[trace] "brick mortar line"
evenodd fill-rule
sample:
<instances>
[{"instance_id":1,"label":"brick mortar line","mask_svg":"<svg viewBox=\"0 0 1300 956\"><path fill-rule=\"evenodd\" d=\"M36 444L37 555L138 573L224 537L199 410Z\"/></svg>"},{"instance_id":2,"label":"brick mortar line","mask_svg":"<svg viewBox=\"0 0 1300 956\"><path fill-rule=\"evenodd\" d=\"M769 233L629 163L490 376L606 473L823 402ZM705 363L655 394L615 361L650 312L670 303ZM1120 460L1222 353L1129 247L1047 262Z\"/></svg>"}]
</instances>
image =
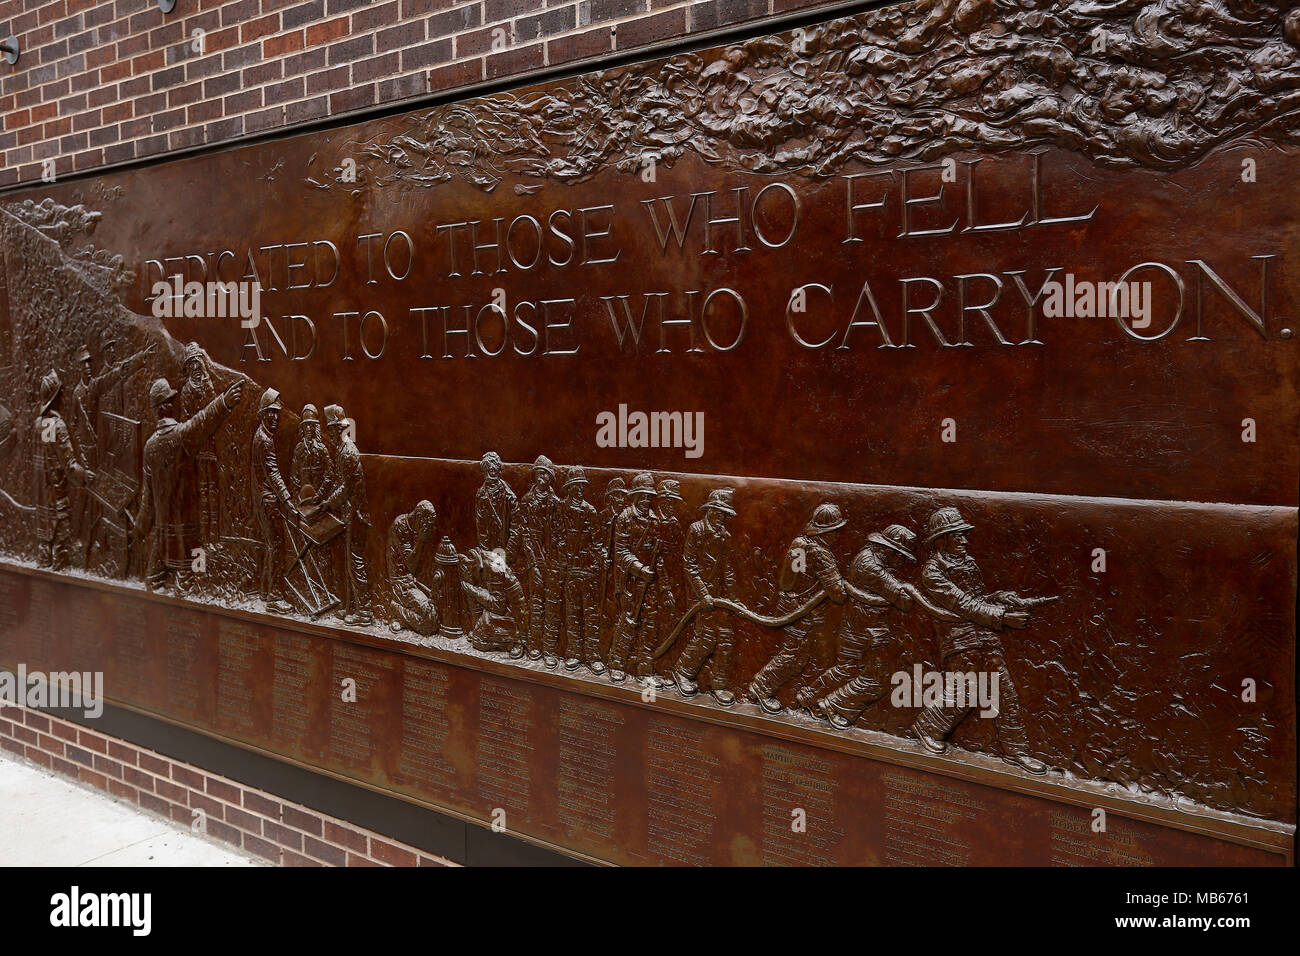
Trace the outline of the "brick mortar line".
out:
<instances>
[{"instance_id":1,"label":"brick mortar line","mask_svg":"<svg viewBox=\"0 0 1300 956\"><path fill-rule=\"evenodd\" d=\"M356 855L360 852L325 836L325 824L331 823L366 839L365 858L382 863L375 854L374 841L413 854L418 862L422 857L447 866L457 865L446 859L367 828L238 782L195 765L174 759L122 739L107 735L56 716L16 705L6 705L0 711L0 719L12 725L8 732L0 728L0 735L23 747L24 753L17 756L27 763L166 820L176 826L177 821L80 779L80 772L84 770L136 792L148 794L171 806L192 810L188 797L196 794L223 807L220 822L239 832L274 844L290 852L311 856L304 850L295 850L263 832L255 832L226 819L225 808L233 808L262 822L272 822L305 839L309 837L348 855ZM93 757L101 757L136 771L150 780L151 791L95 768ZM322 823L322 833L318 835L285 822L283 812L286 807ZM243 804L242 795L250 792L269 800L281 809L276 819ZM77 768L77 776L62 773L33 760L25 752L29 748ZM208 780L215 780L239 792L241 801L238 805L207 791ZM185 791L186 803L181 803L158 792L155 785L160 781ZM175 777L176 768L193 773L204 781L204 788L199 790ZM92 765L88 765L67 756L66 747L70 745L92 753ZM130 764L108 752L110 743L131 750L136 762ZM142 755L167 765L167 775L146 768L139 759ZM38 745L33 745L12 734L12 728L22 728L38 736ZM100 751L83 744L82 735L103 741L105 749ZM48 722L49 732L41 731L28 721L28 714ZM65 750L62 757L47 746L40 746L40 737L45 737ZM64 737L54 732L56 727L72 731L73 738ZM203 837L227 846L202 830Z\"/></svg>"},{"instance_id":2,"label":"brick mortar line","mask_svg":"<svg viewBox=\"0 0 1300 956\"><path fill-rule=\"evenodd\" d=\"M455 53L457 46L454 41L460 37L482 29L466 30L437 39L452 39L453 58L429 67L424 67L417 70L405 71L399 67L397 71L359 82L368 85L377 83L383 80L410 76L423 75L427 81L428 74L434 70L478 61L483 64L485 73L488 59L493 56L535 46L542 47L545 65L549 65L549 46L551 42L571 36L593 32L607 28L615 32L618 25L643 19L647 14L638 14L603 22L595 26L578 27L545 37L539 37L523 42L512 42L505 50L476 53L458 57ZM145 136L169 134L184 129L201 128L213 122L244 116L262 109L286 108L291 105L308 101L322 95L358 89L358 82L353 79L353 67L358 63L417 48L431 42L427 36L424 40L381 53L374 53L331 67L327 63L325 69L329 70L347 67L349 76L347 84L342 86L327 89L313 95L269 106L263 105L254 109L247 109L230 114L224 112L220 119L196 122L187 121L181 126L162 131L151 131L143 136L121 137L113 141L70 153L60 151L53 157L41 157L60 159L93 149L102 149L125 142L137 142ZM70 130L66 133L54 133L42 135L42 142L78 133L88 133L94 129L103 129L135 119L153 118L161 113L183 108L188 111L189 107L202 103L220 102L224 105L226 98L258 91L264 91L269 87L296 79L305 78L312 74L305 72L287 78L283 76L254 85L245 86L241 85L238 90L215 96L202 96L195 102L175 106L167 105L161 110L138 114L133 111L132 117L112 123L104 123L79 131ZM192 80L187 79L175 85L159 90L152 90L140 96L130 97L119 97L95 107L72 113L66 113L56 109L56 114L48 119L38 121L41 126L64 119L72 120L80 116L107 109L127 103L135 104L141 97L167 93L196 84L202 85L215 77L200 77ZM260 59L258 63L226 70L214 76L223 76L235 73L241 74L245 71L269 63L283 63L292 57L300 55L307 50L306 46L302 49L276 55L268 59ZM144 73L132 73L130 77L121 80L111 81L113 87L120 89L121 84L128 79L151 77L166 70L170 70L189 62L189 59L176 63L166 64ZM64 93L25 107L16 107L12 112L22 109L30 111L38 106L53 104L57 106L61 100L88 92L92 87L77 93ZM336 43L343 42L346 38L340 37L325 43L318 44L310 48L314 50L327 50ZM346 39L374 36L386 29L390 29L390 26L379 27L369 32L355 35L347 35ZM273 36L269 35L259 38L260 42L294 33L303 28L294 28ZM36 123L27 124L5 129L15 133L34 128ZM218 53L206 54L197 57L222 55L229 50L239 47L231 47ZM17 149L35 145L35 142L13 147ZM677 9L675 7L668 7L663 10ZM615 52L611 46L611 52Z\"/></svg>"},{"instance_id":3,"label":"brick mortar line","mask_svg":"<svg viewBox=\"0 0 1300 956\"><path fill-rule=\"evenodd\" d=\"M187 803L181 803L153 790L148 790L97 770L65 755L61 757L45 748L35 747L11 736L15 743L23 745L25 750L36 750L79 770L76 776L64 773L54 767L48 767L24 753L18 757L28 764L70 780L78 785L106 794L118 801L165 820L175 826L181 826L176 819L145 806L122 797L106 787L99 787L80 778L82 770L109 781L114 780L121 784L124 788L156 798L169 806L185 809L195 809ZM316 816L323 823L336 823L366 840L366 851L361 856L370 861L383 864L374 847L374 841L414 855L418 863L421 858L432 860L442 865L455 866L452 862L381 834L354 825L340 818L332 817L287 801L276 800L281 807L288 806L302 811L306 816ZM192 786L176 782L173 778L163 778L152 772L140 771L155 781L171 782L189 794L196 793L226 807L233 807L261 821L269 821L305 838L310 837L326 846L351 856L356 856L361 852L328 839L324 834L324 826L320 836L292 826L281 819L273 820L266 815L212 796L205 791L195 791ZM307 849L296 850L263 830L256 832L227 820L224 816L218 821L238 832L272 844L285 850L312 858ZM196 767L171 761L172 765L190 768L201 775L225 781L226 779ZM204 837L223 845L230 845L204 831L199 831ZM327 862L317 856L313 858L321 862ZM140 748L139 753L152 753ZM26 727L26 723L17 725ZM116 738L104 738L111 741ZM232 786L240 787L232 782Z\"/></svg>"},{"instance_id":4,"label":"brick mortar line","mask_svg":"<svg viewBox=\"0 0 1300 956\"><path fill-rule=\"evenodd\" d=\"M684 7L688 9L696 5L696 2L687 2L655 10L649 10L614 18L595 24L579 26L546 36L541 36L524 41L512 40L507 50L497 51L486 51L459 57L454 55L448 63L459 63L478 58L483 58L499 53L508 52L512 49L520 49L536 44L544 44L576 34L591 32L605 28L616 29L618 25L645 19L669 11ZM223 55L227 52L255 44L264 44L268 40L278 39L299 32L305 32L309 27L308 23L301 26L281 30L277 33L264 35L254 40L238 43L219 51L201 54L195 57L160 66L142 73L132 73L130 77L119 80L111 81L114 86L118 86L127 79L150 77L160 72L172 69L203 57ZM309 47L305 45L303 49L275 55L269 58L261 58L258 64L251 64L226 70L221 75L244 71L260 64L283 62L293 56L299 55L307 49L326 49L337 43L368 36L375 36L400 24L400 22L393 24L383 24L363 33L349 33L322 43L318 43ZM408 44L383 53L370 54L370 58L387 55L391 53L405 51L427 43L442 40L452 40L453 50L458 46L454 41L472 33L476 33L502 23L512 24L522 17L516 17L509 19L485 23L478 26L435 37L426 36L423 40ZM183 35L180 40L157 48L151 48L138 54L117 55L116 62L131 61L151 53L164 52L168 47L192 42ZM15 109L31 109L37 106L57 102L62 99L81 94L69 92L42 99L28 107L15 107ZM99 71L108 63L103 65L79 71L64 78L85 75L93 70ZM184 81L180 86L204 82L213 77L204 77ZM33 90L40 90L50 83L43 83L35 87L29 86L24 91L16 91L12 95ZM133 102L133 100L120 98L102 105L109 106L124 102ZM359 60L353 60L341 65L353 66ZM113 42L117 45L130 37L125 37ZM54 65L62 61L52 61L51 64L41 64L41 66ZM60 118L72 114L55 114ZM753 22L762 18L755 18L744 22ZM268 84L262 84L258 87L251 87L247 89L259 88ZM347 15L350 21L355 12ZM14 130L23 129L28 127L14 127ZM558 7L541 9L563 9ZM315 25L329 21L318 21ZM343 19L342 15L333 19ZM84 55L85 51L81 51L78 55ZM151 94L155 92L167 92L151 90ZM771 0L769 0L768 9L770 10ZM453 7L452 10L464 7Z\"/></svg>"},{"instance_id":5,"label":"brick mortar line","mask_svg":"<svg viewBox=\"0 0 1300 956\"><path fill-rule=\"evenodd\" d=\"M220 11L231 3L190 15L186 20L165 22L161 25L124 34L104 43L97 42L93 45L50 61L22 69L27 70L58 64L77 55L85 56L90 51L114 46L115 61L130 60L161 51L177 45L189 45L192 41L191 29L203 29L206 34L237 30L241 26L269 16L282 15L286 8L281 8L270 13L260 13L248 20L212 28L204 28L192 23L211 12ZM505 24L514 25L523 20L541 16L552 11L578 7L589 0L575 0L562 6L542 7L523 13L512 14L500 19L488 20L482 0L451 7L418 17L405 17L400 15L392 21L385 21L367 32L354 34L350 32L329 42L363 36L389 30L407 23L426 22L444 14L474 6L484 9L478 25L435 36L426 35L423 42L451 39ZM574 27L551 36L559 36L574 32L600 28L601 26L642 19L673 10L682 9L687 11L688 28L693 19L689 11L711 0L684 0L658 8L651 8L648 3L644 10L578 26L576 15ZM271 39L276 39L298 32L305 32L313 27L344 19L351 25L364 8L357 9L332 16L324 13L321 18L286 28L281 18L281 26L277 32L263 35L248 41L242 40L225 49L232 49ZM178 21L182 27L182 36L176 40L156 43L151 39L148 48L137 53L120 54L116 48L125 42L162 32ZM137 14L78 31L63 37L54 37L38 46L28 47L24 39L34 30L40 29L40 25L17 36L23 47L23 56L39 56L41 51L91 30L98 31L129 20ZM766 16L772 15L773 0L766 0ZM83 70L71 75L79 75L90 70ZM168 67L179 65L173 62Z\"/></svg>"},{"instance_id":6,"label":"brick mortar line","mask_svg":"<svg viewBox=\"0 0 1300 956\"><path fill-rule=\"evenodd\" d=\"M209 844L254 860L269 862L266 858L244 849L241 842L236 844L221 840L204 832L185 828L171 817L157 812L139 803L117 795L105 788L98 787L81 779L61 772L53 767L48 767L26 756L7 751L16 762L35 770L50 774L83 790L108 799L114 803L167 824L176 830L189 833Z\"/></svg>"},{"instance_id":7,"label":"brick mortar line","mask_svg":"<svg viewBox=\"0 0 1300 956\"><path fill-rule=\"evenodd\" d=\"M481 86L502 82L508 83L512 81L527 82L529 78L550 73L553 68L549 65L489 79L486 75L487 61L493 53L483 53L460 59L455 59L420 71L425 73L448 66L458 65L478 60L482 60L484 78L477 83L463 84L438 91L426 90L425 93L384 102L378 102L350 110L345 110L339 113L329 112L323 117L319 117L295 123L288 123L253 131L252 133L244 132L225 139L210 141L205 136L202 143L175 148L168 144L167 148L141 156L135 155L129 159L77 169L74 158L80 154L97 151L102 151L129 143L135 144L153 136L166 136L170 139L172 134L184 130L198 128L212 123L243 118L263 110L281 108L286 109L289 105L301 103L321 95L329 95L358 87L351 85L351 68L357 61L349 61L349 87L342 87L299 100L294 100L284 104L278 104L268 107L264 105L254 110L245 110L232 115L225 115L221 118L198 123L187 123L174 129L158 132L153 131L126 139L118 139L111 143L107 143L68 153L60 151L53 156L34 157L29 163L23 163L17 166L20 176L16 182L0 187L0 191L11 191L35 185L33 180L21 178L21 170L30 167L39 167L43 160L53 158L57 162L61 159L68 159L72 167L71 171L62 175L79 175L88 174L92 171L97 174L113 169L143 161L155 161L169 153L176 157L185 155L219 145L237 143L240 139L284 135L291 135L296 130L311 127L330 120L355 117L359 120L372 112L390 110L403 104L412 104L413 108L423 99L431 95L454 94L461 90L467 98L476 95L472 91ZM682 36L627 48L623 51L613 50L609 52L616 53L622 52L633 58L640 52L651 58L658 51L673 45L690 44L698 47L712 36L739 33L775 19L772 32L779 32L781 27L787 24L811 16L824 15L829 16L839 10L849 8L868 9L883 5L866 0L832 0L828 3L811 2L806 6L791 9L780 14L772 14L773 0L768 0L767 7L768 13L707 30L693 36L693 29L689 26ZM602 22L600 26L593 27L589 24L583 28L578 28L547 38L540 38L514 47L520 49L536 44L542 44L544 56L548 52L546 46L550 39L558 39L581 32L587 32L605 25L615 27L619 24L639 21L685 6L688 14L699 2L693 2L685 4L673 5L656 10L648 7L645 11L624 17ZM599 68L599 64L605 57L602 53L594 56L577 58L557 68L576 67L585 63L591 63L593 69ZM486 28L483 24L448 36L453 39L469 32ZM295 51L292 53L282 54L270 60L263 60L259 62L274 62L303 52ZM182 64L171 64L155 69L139 76L150 76L162 69L170 69ZM374 35L384 29L391 29L394 24L388 24L358 36ZM262 89L273 83L285 81L281 78L239 92L248 92L254 89ZM120 99L102 105L99 109L134 101ZM416 44L405 47L397 48L394 52L414 48ZM395 74L385 79L403 75L416 75L412 72ZM249 42L258 42L270 38L270 34ZM282 31L278 36L297 31L298 27L288 31ZM254 64L247 67L238 67L240 71L251 68ZM688 16L688 24L693 24L693 17ZM41 142L51 142L51 138L45 137ZM14 132L29 127L15 127ZM224 104L224 97L237 94L224 94L221 98ZM368 85L379 82L378 80L368 81ZM192 82L202 82L208 78L203 78ZM189 104L184 107L174 107L170 109L188 108ZM422 43L429 42L427 35ZM144 118L133 115L132 119ZM224 5L213 9L224 9ZM464 7L454 7L449 9L461 9ZM34 142L25 146L36 146ZM353 13L347 13L349 20ZM372 56L380 56L386 54L375 54ZM234 69L224 72L233 73ZM513 22L508 20L495 22ZM343 39L336 37L336 42ZM118 84L125 81L114 81ZM214 102L215 98L206 101ZM137 78L134 73L131 78ZM301 29L306 29L305 24ZM151 116L157 114L145 114ZM14 147L20 149L26 147Z\"/></svg>"}]
</instances>

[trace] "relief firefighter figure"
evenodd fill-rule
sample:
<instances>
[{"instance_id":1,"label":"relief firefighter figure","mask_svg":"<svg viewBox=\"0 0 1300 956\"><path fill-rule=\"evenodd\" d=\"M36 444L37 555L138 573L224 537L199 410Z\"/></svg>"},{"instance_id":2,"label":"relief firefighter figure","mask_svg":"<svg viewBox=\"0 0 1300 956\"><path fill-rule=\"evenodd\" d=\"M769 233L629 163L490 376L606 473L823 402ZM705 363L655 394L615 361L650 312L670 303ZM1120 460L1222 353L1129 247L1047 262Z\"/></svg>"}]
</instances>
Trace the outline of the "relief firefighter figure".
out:
<instances>
[{"instance_id":1,"label":"relief firefighter figure","mask_svg":"<svg viewBox=\"0 0 1300 956\"><path fill-rule=\"evenodd\" d=\"M674 665L673 675L681 695L693 698L699 691L697 679L706 661L711 663L710 681L712 697L722 706L730 706L735 703L733 627L730 615L715 605L718 598L731 598L736 584L730 531L726 527L727 519L736 515L731 488L714 489L701 507L702 517L690 525L684 545L683 564L686 579L693 595L704 607L696 619L694 632L684 645Z\"/></svg>"},{"instance_id":2,"label":"relief firefighter figure","mask_svg":"<svg viewBox=\"0 0 1300 956\"><path fill-rule=\"evenodd\" d=\"M842 605L848 598L836 559L824 540L846 524L838 505L828 502L817 505L802 532L792 541L785 554L781 572L777 614L792 618L783 628L782 642L777 652L751 681L749 693L762 709L770 714L779 714L784 707L775 695L784 686L799 677L809 662L813 646L813 634L826 620L825 598Z\"/></svg>"},{"instance_id":3,"label":"relief firefighter figure","mask_svg":"<svg viewBox=\"0 0 1300 956\"><path fill-rule=\"evenodd\" d=\"M477 544L467 555L462 581L470 614L469 638L471 645L480 650L504 650L514 659L524 655L524 630L527 626L527 597L509 562L521 560L522 537L519 522L519 501L514 491L501 476L502 460L497 452L489 451L479 460L483 481L476 492L474 513Z\"/></svg>"},{"instance_id":4,"label":"relief firefighter figure","mask_svg":"<svg viewBox=\"0 0 1300 956\"><path fill-rule=\"evenodd\" d=\"M67 425L61 414L62 384L56 372L50 370L41 378L38 412L35 422L37 489L36 522L38 545L38 565L58 571L67 567L71 541L69 492L72 484L88 485L94 482L94 472L88 467L72 442Z\"/></svg>"},{"instance_id":5,"label":"relief firefighter figure","mask_svg":"<svg viewBox=\"0 0 1300 956\"><path fill-rule=\"evenodd\" d=\"M99 414L104 396L117 385L123 382L142 366L145 359L156 349L151 345L113 364L97 376L93 374L92 355L88 348L81 348L76 357L76 363L79 373L77 381L73 387L70 414L73 438L83 461L92 470L98 467Z\"/></svg>"},{"instance_id":6,"label":"relief firefighter figure","mask_svg":"<svg viewBox=\"0 0 1300 956\"><path fill-rule=\"evenodd\" d=\"M93 472L100 470L100 413L103 406L115 404L104 400L110 392L129 379L156 348L152 345L114 363L97 376L93 373L92 354L88 348L82 347L75 358L80 375L72 390L68 422L74 444L86 468ZM100 504L84 486L72 502L72 532L81 545L82 554L88 559Z\"/></svg>"},{"instance_id":7,"label":"relief firefighter figure","mask_svg":"<svg viewBox=\"0 0 1300 956\"><path fill-rule=\"evenodd\" d=\"M623 509L627 494L626 483L622 477L614 477L607 483L604 493L604 505L598 515L599 528L601 537L599 543L602 559L598 598L598 607L602 633L612 633L617 624L618 602L613 588L614 566L614 535L616 522Z\"/></svg>"},{"instance_id":8,"label":"relief firefighter figure","mask_svg":"<svg viewBox=\"0 0 1300 956\"><path fill-rule=\"evenodd\" d=\"M387 554L387 568L395 617L390 624L395 632L405 627L424 637L430 637L437 633L439 625L438 609L433 599L432 589L421 582L418 577L426 550L433 541L437 517L435 507L427 500L420 500L410 513L399 515L390 526Z\"/></svg>"},{"instance_id":9,"label":"relief firefighter figure","mask_svg":"<svg viewBox=\"0 0 1300 956\"><path fill-rule=\"evenodd\" d=\"M218 458L214 439L210 437L198 450L189 463L197 511L197 539L203 546L211 548L221 537L221 497ZM181 387L177 403L181 420L188 420L196 415L211 402L216 393L207 366L206 356L197 343L191 342L186 345L183 358L184 381Z\"/></svg>"},{"instance_id":10,"label":"relief firefighter figure","mask_svg":"<svg viewBox=\"0 0 1300 956\"><path fill-rule=\"evenodd\" d=\"M141 502L135 524L137 535L148 535L149 547L145 575L147 587L152 590L162 589L174 578L178 590L185 590L189 586L194 548L204 546L196 531L192 510L195 504L192 486L194 475L193 465L203 448L238 405L242 394L243 380L239 378L223 392L214 396L190 418L180 421L173 417L178 394L165 379L159 378L150 387L149 398L157 424L145 445Z\"/></svg>"},{"instance_id":11,"label":"relief firefighter figure","mask_svg":"<svg viewBox=\"0 0 1300 956\"><path fill-rule=\"evenodd\" d=\"M660 642L679 617L685 589L682 560L686 529L682 520L685 510L685 503L680 491L680 482L666 478L658 483L656 494L656 509L659 519L660 538L664 572L658 582L661 603L656 644Z\"/></svg>"},{"instance_id":12,"label":"relief firefighter figure","mask_svg":"<svg viewBox=\"0 0 1300 956\"><path fill-rule=\"evenodd\" d=\"M359 452L353 438L354 423L346 417L341 406L335 404L325 407L325 426L328 442L335 454L333 473L319 495L321 507L344 524L345 575L344 622L355 625L369 625L374 620L370 605L370 588L365 559L365 549L370 522L364 472Z\"/></svg>"},{"instance_id":13,"label":"relief firefighter figure","mask_svg":"<svg viewBox=\"0 0 1300 956\"><path fill-rule=\"evenodd\" d=\"M528 623L528 604L524 589L506 561L505 552L499 548L491 550L472 548L462 567L461 585L464 591L470 620L468 638L471 646L482 652L504 651L512 659L522 658L525 653L524 631Z\"/></svg>"},{"instance_id":14,"label":"relief firefighter figure","mask_svg":"<svg viewBox=\"0 0 1300 956\"><path fill-rule=\"evenodd\" d=\"M912 732L927 750L943 754L949 736L974 708L974 701L959 702L948 696L949 675L995 674L999 681L999 704L995 724L1003 758L1034 774L1045 774L1047 766L1031 755L1016 690L999 634L1002 630L1027 628L1031 609L1054 598L1026 598L1009 591L987 592L979 566L968 551L967 532L974 530L955 507L942 507L932 514L926 527L926 542L932 550L921 572L921 590L929 601L949 614L938 623L939 647L945 674L945 700L925 708L912 725Z\"/></svg>"},{"instance_id":15,"label":"relief firefighter figure","mask_svg":"<svg viewBox=\"0 0 1300 956\"><path fill-rule=\"evenodd\" d=\"M846 575L848 584L862 592L865 599L852 601L845 611L841 623L835 662L798 694L798 701L816 716L824 717L840 730L851 726L870 705L887 693L888 685L883 656L894 643L890 625L890 610L909 611L914 607L908 584L896 574L906 562L915 563L916 534L906 527L894 523L883 531L868 534L868 542L850 562Z\"/></svg>"},{"instance_id":16,"label":"relief firefighter figure","mask_svg":"<svg viewBox=\"0 0 1300 956\"><path fill-rule=\"evenodd\" d=\"M294 609L284 598L284 573L287 551L292 546L288 523L301 524L302 515L294 501L280 471L275 445L275 434L278 429L282 405L278 391L268 388L259 399L258 426L252 438L250 454L250 471L256 503L255 507L262 546L261 552L259 593L269 613L288 613Z\"/></svg>"},{"instance_id":17,"label":"relief firefighter figure","mask_svg":"<svg viewBox=\"0 0 1300 956\"><path fill-rule=\"evenodd\" d=\"M549 458L541 454L532 465L532 486L520 502L518 548L527 571L529 611L527 646L529 659L543 658L546 666L554 668L558 663L558 649L561 597L561 584L555 556L555 515L559 502L554 490L555 468Z\"/></svg>"},{"instance_id":18,"label":"relief firefighter figure","mask_svg":"<svg viewBox=\"0 0 1300 956\"><path fill-rule=\"evenodd\" d=\"M495 451L488 451L481 459L480 466L483 476L483 481L476 494L475 507L475 525L479 547L488 551L499 549L509 554L516 529L518 502L515 493L501 477L502 460Z\"/></svg>"},{"instance_id":19,"label":"relief firefighter figure","mask_svg":"<svg viewBox=\"0 0 1300 956\"><path fill-rule=\"evenodd\" d=\"M565 469L561 503L556 511L557 557L562 578L565 642L565 669L572 671L585 664L597 675L606 670L600 654L600 620L597 589L603 566L603 556L601 552L599 517L593 505L585 500L584 494L588 481L584 470L580 465Z\"/></svg>"},{"instance_id":20,"label":"relief firefighter figure","mask_svg":"<svg viewBox=\"0 0 1300 956\"><path fill-rule=\"evenodd\" d=\"M656 641L660 602L657 584L662 565L659 519L652 506L656 491L652 474L643 472L636 475L627 495L630 501L616 520L614 546L615 586L618 602L618 614L608 662L611 679L616 682L625 681L629 670L644 684L657 687L661 682L654 670L653 648Z\"/></svg>"},{"instance_id":21,"label":"relief firefighter figure","mask_svg":"<svg viewBox=\"0 0 1300 956\"><path fill-rule=\"evenodd\" d=\"M334 476L333 464L329 451L322 440L320 415L316 405L308 403L303 407L299 421L298 438L294 451L290 473L290 487L298 501L303 504L316 503L321 492Z\"/></svg>"}]
</instances>

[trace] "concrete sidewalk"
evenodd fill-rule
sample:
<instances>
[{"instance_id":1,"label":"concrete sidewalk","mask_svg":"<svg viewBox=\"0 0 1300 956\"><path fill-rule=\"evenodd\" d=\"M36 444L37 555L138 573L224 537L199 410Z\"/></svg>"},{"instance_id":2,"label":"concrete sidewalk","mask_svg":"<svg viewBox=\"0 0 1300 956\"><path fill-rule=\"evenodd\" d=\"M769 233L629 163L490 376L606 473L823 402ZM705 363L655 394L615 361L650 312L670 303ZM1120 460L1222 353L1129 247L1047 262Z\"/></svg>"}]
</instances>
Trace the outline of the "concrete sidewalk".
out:
<instances>
[{"instance_id":1,"label":"concrete sidewalk","mask_svg":"<svg viewBox=\"0 0 1300 956\"><path fill-rule=\"evenodd\" d=\"M253 866L269 864L217 844L88 787L84 787L36 767L0 755L0 866Z\"/></svg>"}]
</instances>

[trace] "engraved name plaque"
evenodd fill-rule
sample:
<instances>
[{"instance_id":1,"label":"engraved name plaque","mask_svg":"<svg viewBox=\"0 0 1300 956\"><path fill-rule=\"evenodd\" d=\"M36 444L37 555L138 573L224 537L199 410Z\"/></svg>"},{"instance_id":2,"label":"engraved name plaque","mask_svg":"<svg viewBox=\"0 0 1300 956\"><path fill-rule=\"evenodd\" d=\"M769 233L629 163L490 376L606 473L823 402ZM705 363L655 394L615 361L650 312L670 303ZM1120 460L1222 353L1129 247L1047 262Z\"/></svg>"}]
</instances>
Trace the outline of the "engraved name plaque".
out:
<instances>
[{"instance_id":1,"label":"engraved name plaque","mask_svg":"<svg viewBox=\"0 0 1300 956\"><path fill-rule=\"evenodd\" d=\"M103 671L109 701L593 861L634 864L1291 864L1296 811L1294 663L1300 434L1300 184L1300 21L1278 3L1051 6L1010 0L900 5L782 33L309 133L30 189L0 197L0 668Z\"/></svg>"}]
</instances>

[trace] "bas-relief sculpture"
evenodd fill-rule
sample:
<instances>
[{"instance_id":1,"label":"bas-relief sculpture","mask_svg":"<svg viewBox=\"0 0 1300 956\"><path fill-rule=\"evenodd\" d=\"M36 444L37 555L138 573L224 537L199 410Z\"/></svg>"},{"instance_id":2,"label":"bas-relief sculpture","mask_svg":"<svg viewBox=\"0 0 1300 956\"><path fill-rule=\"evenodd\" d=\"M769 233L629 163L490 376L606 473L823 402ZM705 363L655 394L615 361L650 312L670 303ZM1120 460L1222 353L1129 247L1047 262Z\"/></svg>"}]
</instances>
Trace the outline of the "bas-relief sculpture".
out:
<instances>
[{"instance_id":1,"label":"bas-relief sculpture","mask_svg":"<svg viewBox=\"0 0 1300 956\"><path fill-rule=\"evenodd\" d=\"M610 164L638 174L650 160L668 166L688 151L722 167L814 177L830 176L855 161L876 164L904 158L931 159L965 148L992 150L1047 142L1075 149L1099 163L1170 169L1190 163L1248 129L1294 143L1295 74L1300 23L1296 10L1275 3L1123 0L1065 6L1031 0L940 0L926 4L900 4L873 13L709 52L672 57L653 71L614 70L593 74L546 93L501 94L411 115L400 134L356 141L369 161L360 168L379 185L433 186L457 177L490 192L507 173L579 183ZM361 189L321 158L317 188Z\"/></svg>"},{"instance_id":2,"label":"bas-relief sculpture","mask_svg":"<svg viewBox=\"0 0 1300 956\"><path fill-rule=\"evenodd\" d=\"M718 477L550 460L504 462L483 433L480 462L458 461L455 489L376 485L367 442L386 428L380 407L344 408L325 390L298 410L284 407L285 382L213 361L201 342L178 342L159 320L127 310L120 291L134 273L86 239L108 212L42 199L3 204L8 318L0 415L5 550L17 562L137 584L158 593L443 647L592 682L639 686L723 712L746 711L842 736L877 731L932 753L986 750L1026 775L1111 782L1131 796L1288 822L1294 815L1294 781L1276 778L1294 747L1294 709L1282 694L1267 708L1231 713L1232 693L1210 702L1176 688L1232 683L1239 675L1206 673L1226 652L1206 645L1177 660L1152 661L1143 636L1160 625L1140 615L1138 634L1114 632L1108 619L1127 598L1082 569L1064 573L1073 532L1110 523L1105 504L871 486L869 467L858 485ZM711 166L819 180L880 163L1050 143L1106 165L1175 170L1246 134L1294 146L1300 75L1297 16L1265 4L1124 3L1062 10L1050 4L966 0L896 8L698 55L599 73L537 92L503 94L417 113L362 140L357 178L348 180L325 152L313 157L308 188L325 191L432 189L458 178L489 194L507 177L523 197L539 182L581 183L611 165L632 175L692 153ZM917 667L946 674L997 674L1001 706L990 721L952 697L894 707L895 674ZM1248 615L1249 659L1272 666L1294 646L1290 607ZM1279 560L1271 530L1257 555L1246 545L1206 561L1252 561L1294 579L1294 552ZM1184 527L1201 547L1223 540L1212 514L1195 514ZM1182 590L1176 581L1150 616L1177 615ZM1171 508L1154 517L1160 535L1181 530ZM1231 599L1209 596L1210 612L1247 614ZM1127 536L1146 526L1130 515L1118 520Z\"/></svg>"}]
</instances>

